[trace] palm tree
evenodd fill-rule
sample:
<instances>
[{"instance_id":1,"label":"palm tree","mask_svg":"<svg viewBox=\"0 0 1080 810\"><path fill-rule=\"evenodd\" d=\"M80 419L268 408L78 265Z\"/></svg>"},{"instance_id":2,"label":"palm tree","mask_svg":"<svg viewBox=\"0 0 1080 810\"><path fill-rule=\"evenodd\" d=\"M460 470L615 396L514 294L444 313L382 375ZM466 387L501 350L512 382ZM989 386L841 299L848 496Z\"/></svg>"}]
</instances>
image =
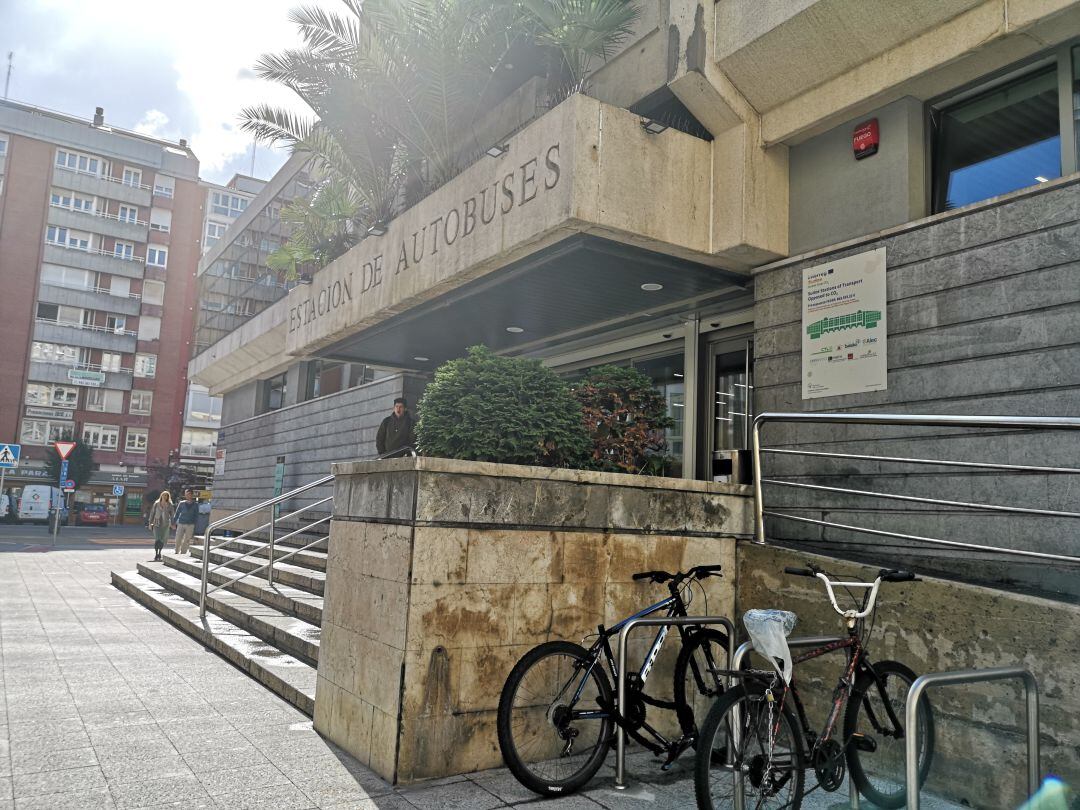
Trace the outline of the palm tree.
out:
<instances>
[{"instance_id":1,"label":"palm tree","mask_svg":"<svg viewBox=\"0 0 1080 810\"><path fill-rule=\"evenodd\" d=\"M287 143L294 152L309 155L327 182L341 183L329 196L349 199L356 208L346 230L357 240L374 224L383 223L457 174L471 157L462 150L475 121L505 93L501 80L512 53L538 46L549 53L548 80L580 84L597 58L605 59L631 31L639 13L634 0L341 0L345 10L339 14L315 7L294 8L289 17L299 28L304 46L261 58L255 67L258 75L292 89L314 113L308 118L263 104L242 110L242 128L263 140ZM335 258L332 251L315 251L313 242L296 246L292 257L278 256L279 264L295 272L297 262L324 263ZM321 207L313 204L303 218L321 213ZM343 239L336 244L343 250L351 246ZM331 233L340 223L323 230Z\"/></svg>"}]
</instances>

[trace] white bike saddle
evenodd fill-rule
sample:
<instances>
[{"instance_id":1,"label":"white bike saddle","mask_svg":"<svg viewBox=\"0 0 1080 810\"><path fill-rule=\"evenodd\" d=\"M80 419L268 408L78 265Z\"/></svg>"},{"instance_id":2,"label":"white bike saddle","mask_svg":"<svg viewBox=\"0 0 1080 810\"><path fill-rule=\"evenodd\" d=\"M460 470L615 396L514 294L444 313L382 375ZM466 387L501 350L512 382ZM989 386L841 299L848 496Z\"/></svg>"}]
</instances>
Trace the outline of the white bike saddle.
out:
<instances>
[{"instance_id":1,"label":"white bike saddle","mask_svg":"<svg viewBox=\"0 0 1080 810\"><path fill-rule=\"evenodd\" d=\"M792 659L787 638L796 626L797 616L794 612L772 609L751 609L744 614L743 621L755 650L761 654L776 669L786 683L790 684L792 669ZM777 664L776 658L783 662L782 670Z\"/></svg>"}]
</instances>

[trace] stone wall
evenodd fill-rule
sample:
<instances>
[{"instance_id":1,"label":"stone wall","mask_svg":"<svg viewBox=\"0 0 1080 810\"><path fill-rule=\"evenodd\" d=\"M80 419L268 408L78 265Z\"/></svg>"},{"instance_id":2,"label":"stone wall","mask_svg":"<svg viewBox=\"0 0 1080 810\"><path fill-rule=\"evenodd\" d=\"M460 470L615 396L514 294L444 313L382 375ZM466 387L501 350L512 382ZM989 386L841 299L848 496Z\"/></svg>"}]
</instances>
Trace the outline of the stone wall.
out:
<instances>
[{"instance_id":1,"label":"stone wall","mask_svg":"<svg viewBox=\"0 0 1080 810\"><path fill-rule=\"evenodd\" d=\"M1042 770L1080 784L1080 607L930 578L917 582L881 586L878 617L869 647L873 660L900 660L919 674L949 670L1020 665L1032 670L1040 686ZM1019 681L931 689L929 695L936 728L936 750L927 788L969 806L983 808L1017 807L1022 803L1026 786L1026 752L1024 730L1024 693ZM833 573L867 581L878 569L794 551L745 543L739 545L736 602L739 617L748 609L778 607L795 611L800 619L793 635L843 634L842 623L829 604L823 587L819 581L783 575L784 566L803 565L808 558ZM842 658L831 654L803 665L801 681L812 728L821 729Z\"/></svg>"},{"instance_id":2,"label":"stone wall","mask_svg":"<svg viewBox=\"0 0 1080 810\"><path fill-rule=\"evenodd\" d=\"M579 641L602 623L609 623L668 595L664 587L631 581L631 574L648 569L684 570L696 564L719 563L733 572L735 541L752 530L747 488L701 482L420 458L334 465L337 476L324 609L314 727L387 779L404 782L495 767L501 763L495 728L498 696L513 664L532 646L553 639ZM708 611L728 616L733 608L733 579L707 579ZM676 645L668 643L654 678L669 681ZM643 631L631 647L642 654L651 639ZM692 608L705 613L704 599Z\"/></svg>"},{"instance_id":3,"label":"stone wall","mask_svg":"<svg viewBox=\"0 0 1080 810\"><path fill-rule=\"evenodd\" d=\"M1074 345L1080 324L1080 186L1075 179L1046 188L1015 193L967 211L942 215L865 240L762 269L755 277L755 412L831 411L1044 416L1074 415L1080 411L1080 354ZM805 400L801 398L801 282L804 268L880 247L887 250L888 389L880 392ZM815 518L908 534L1074 555L1076 519L979 512L961 508L894 502L767 487L765 504ZM980 503L1077 512L1075 477L1021 474L771 456L762 463L766 476L783 473L803 482ZM936 429L894 429L778 424L763 428L763 445L831 452L1075 467L1080 435ZM771 519L765 526L771 538L815 541L825 553L869 556L889 564L923 565L925 571L1080 598L1077 568L955 550L940 551L885 537L872 537Z\"/></svg>"},{"instance_id":4,"label":"stone wall","mask_svg":"<svg viewBox=\"0 0 1080 810\"><path fill-rule=\"evenodd\" d=\"M408 374L397 374L370 383L223 426L218 435L218 449L226 451L224 475L215 477L213 502L215 519L247 507L273 496L276 459L285 456L285 475L282 491L293 489L329 473L333 461L376 456L375 437L380 421L391 412L394 397L405 396L414 410L425 385L425 378ZM329 487L309 492L295 504L295 508L333 494Z\"/></svg>"}]
</instances>

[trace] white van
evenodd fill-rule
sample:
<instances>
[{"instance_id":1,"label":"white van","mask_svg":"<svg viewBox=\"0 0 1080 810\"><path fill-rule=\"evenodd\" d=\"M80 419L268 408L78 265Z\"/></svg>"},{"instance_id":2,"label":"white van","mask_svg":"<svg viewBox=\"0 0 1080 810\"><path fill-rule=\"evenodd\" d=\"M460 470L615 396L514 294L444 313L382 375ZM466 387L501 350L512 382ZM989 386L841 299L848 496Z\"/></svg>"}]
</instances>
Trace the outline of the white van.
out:
<instances>
[{"instance_id":1,"label":"white van","mask_svg":"<svg viewBox=\"0 0 1080 810\"><path fill-rule=\"evenodd\" d=\"M39 522L43 524L48 524L49 511L53 508L59 508L65 511L63 494L59 488L45 485L27 485L23 489L19 502L17 517L19 521Z\"/></svg>"}]
</instances>

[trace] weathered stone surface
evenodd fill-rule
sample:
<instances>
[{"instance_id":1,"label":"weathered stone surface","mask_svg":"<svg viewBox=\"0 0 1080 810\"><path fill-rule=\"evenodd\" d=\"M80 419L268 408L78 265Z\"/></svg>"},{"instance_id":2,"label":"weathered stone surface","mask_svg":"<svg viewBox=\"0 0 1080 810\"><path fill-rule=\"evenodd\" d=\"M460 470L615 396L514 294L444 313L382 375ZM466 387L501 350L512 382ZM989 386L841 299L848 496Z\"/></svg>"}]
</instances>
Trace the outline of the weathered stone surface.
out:
<instances>
[{"instance_id":1,"label":"weathered stone surface","mask_svg":"<svg viewBox=\"0 0 1080 810\"><path fill-rule=\"evenodd\" d=\"M683 570L697 564L721 564L732 573L736 554L733 532L748 533L751 512L746 488L678 480L421 458L335 465L338 510L332 523L324 614L316 728L388 778L404 782L471 771L500 764L494 718L502 685L516 661L536 644L555 639L578 640L667 595L666 587L632 581L632 574L650 569ZM734 606L734 585L730 578L705 581L709 611L728 615ZM678 644L668 643L654 670L657 695L668 697ZM643 657L656 631L642 631L631 637L631 655ZM413 512L394 511L395 493L414 491ZM671 719L656 717L658 728L670 730ZM703 600L693 610L706 611Z\"/></svg>"}]
</instances>

